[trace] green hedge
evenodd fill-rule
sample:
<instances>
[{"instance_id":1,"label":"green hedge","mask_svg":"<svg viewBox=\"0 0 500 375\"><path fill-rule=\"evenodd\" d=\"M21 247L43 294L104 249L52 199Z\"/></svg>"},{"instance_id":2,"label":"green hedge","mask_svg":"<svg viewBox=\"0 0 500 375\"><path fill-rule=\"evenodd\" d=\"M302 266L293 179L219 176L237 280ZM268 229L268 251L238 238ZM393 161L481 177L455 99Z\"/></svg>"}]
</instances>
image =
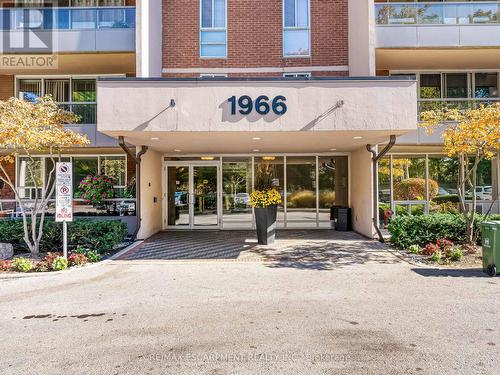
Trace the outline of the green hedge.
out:
<instances>
[{"instance_id":1,"label":"green hedge","mask_svg":"<svg viewBox=\"0 0 500 375\"><path fill-rule=\"evenodd\" d=\"M127 234L127 228L126 224L119 220L103 220L81 219L68 224L68 238L69 246L74 247L80 245L97 251L101 254L113 249L113 247L121 243ZM22 220L16 219L4 219L0 221L0 242L12 243L16 249L27 249L23 239L24 235ZM62 225L49 219L44 224L44 230L40 247L40 252L59 251L62 249Z\"/></svg>"},{"instance_id":2,"label":"green hedge","mask_svg":"<svg viewBox=\"0 0 500 375\"><path fill-rule=\"evenodd\" d=\"M456 243L463 243L466 238L465 220L463 216L458 214L430 214L432 215L412 216L400 216L393 219L389 224L388 229L391 235L391 243L400 248L407 248L412 245L418 245L422 247L429 243L434 242L438 239L443 238L450 240ZM480 242L480 223L485 220L484 216L478 215L475 226ZM486 220L500 220L500 215L491 215Z\"/></svg>"}]
</instances>

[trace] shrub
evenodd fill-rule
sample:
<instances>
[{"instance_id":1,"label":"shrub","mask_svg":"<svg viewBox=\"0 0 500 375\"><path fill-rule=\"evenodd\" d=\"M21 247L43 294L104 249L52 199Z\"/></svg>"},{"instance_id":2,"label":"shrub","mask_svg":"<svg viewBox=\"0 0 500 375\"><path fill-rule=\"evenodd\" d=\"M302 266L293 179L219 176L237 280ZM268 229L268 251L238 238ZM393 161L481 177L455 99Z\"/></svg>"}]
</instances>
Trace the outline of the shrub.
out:
<instances>
[{"instance_id":1,"label":"shrub","mask_svg":"<svg viewBox=\"0 0 500 375\"><path fill-rule=\"evenodd\" d=\"M96 250L101 253L112 250L116 245L120 244L127 235L128 232L126 224L118 220L100 220L82 219L69 223L68 230L69 245L74 247L83 246ZM27 249L23 239L23 224L22 220L10 219L4 219L0 221L0 242L11 243L17 249ZM44 231L41 243L40 251L45 252L57 250L61 250L62 244L62 235L61 226L49 218L44 222Z\"/></svg>"},{"instance_id":2,"label":"shrub","mask_svg":"<svg viewBox=\"0 0 500 375\"><path fill-rule=\"evenodd\" d=\"M12 268L12 261L10 260L0 260L0 271L10 271Z\"/></svg>"},{"instance_id":3,"label":"shrub","mask_svg":"<svg viewBox=\"0 0 500 375\"><path fill-rule=\"evenodd\" d=\"M391 237L391 243L400 248L407 248L411 245L415 244L422 247L429 243L435 243L437 239L444 238L448 239L456 243L460 243L464 242L466 238L465 231L465 221L462 215L444 214L431 214L433 215L409 216L398 216L391 221L388 227Z\"/></svg>"},{"instance_id":4,"label":"shrub","mask_svg":"<svg viewBox=\"0 0 500 375\"><path fill-rule=\"evenodd\" d=\"M438 252L440 252L440 248L436 244L430 243L428 244L427 244L422 252L422 254L427 255L433 255Z\"/></svg>"},{"instance_id":5,"label":"shrub","mask_svg":"<svg viewBox=\"0 0 500 375\"><path fill-rule=\"evenodd\" d=\"M422 251L421 250L420 246L416 245L411 245L408 249L409 252L413 254L418 254Z\"/></svg>"},{"instance_id":6,"label":"shrub","mask_svg":"<svg viewBox=\"0 0 500 375\"><path fill-rule=\"evenodd\" d=\"M48 270L52 270L52 266L55 260L63 255L62 253L54 252L48 252L42 261L46 263L47 267Z\"/></svg>"},{"instance_id":7,"label":"shrub","mask_svg":"<svg viewBox=\"0 0 500 375\"><path fill-rule=\"evenodd\" d=\"M16 250L26 250L27 248L23 238L24 236L23 221L19 219L2 219L0 222L0 242L11 243ZM49 218L45 220L42 238L40 245L40 252L46 252L57 248L61 245L62 237L62 233L59 225ZM30 225L30 220L28 220L28 225Z\"/></svg>"},{"instance_id":8,"label":"shrub","mask_svg":"<svg viewBox=\"0 0 500 375\"><path fill-rule=\"evenodd\" d=\"M440 261L442 257L442 253L439 251L435 251L437 252L433 253L431 258L434 262L438 262Z\"/></svg>"},{"instance_id":9,"label":"shrub","mask_svg":"<svg viewBox=\"0 0 500 375\"><path fill-rule=\"evenodd\" d=\"M68 261L66 258L62 257L57 257L53 262L51 266L51 268L55 271L65 270L68 266Z\"/></svg>"},{"instance_id":10,"label":"shrub","mask_svg":"<svg viewBox=\"0 0 500 375\"><path fill-rule=\"evenodd\" d=\"M96 251L94 250L90 250L86 252L86 256L89 262L94 263L99 262L101 258L100 254Z\"/></svg>"},{"instance_id":11,"label":"shrub","mask_svg":"<svg viewBox=\"0 0 500 375\"><path fill-rule=\"evenodd\" d=\"M394 191L395 199L400 200L420 200L425 199L426 193L426 180L421 178L409 178L394 184ZM436 196L438 192L438 184L436 181L429 179L429 195L430 199Z\"/></svg>"},{"instance_id":12,"label":"shrub","mask_svg":"<svg viewBox=\"0 0 500 375\"><path fill-rule=\"evenodd\" d=\"M83 265L87 263L87 258L85 254L78 253L74 252L75 253L70 254L68 258L68 262L70 266L79 266Z\"/></svg>"},{"instance_id":13,"label":"shrub","mask_svg":"<svg viewBox=\"0 0 500 375\"><path fill-rule=\"evenodd\" d=\"M19 258L15 258L12 262L12 267L16 270L20 272L28 272L32 270L33 269L33 265L31 261L29 259L20 257Z\"/></svg>"},{"instance_id":14,"label":"shrub","mask_svg":"<svg viewBox=\"0 0 500 375\"><path fill-rule=\"evenodd\" d=\"M101 254L111 250L117 245L121 243L128 233L127 225L120 220L109 220L101 221L86 219L82 220L78 220L70 223L68 230L70 243L74 246L81 246L95 250Z\"/></svg>"},{"instance_id":15,"label":"shrub","mask_svg":"<svg viewBox=\"0 0 500 375\"><path fill-rule=\"evenodd\" d=\"M329 190L323 190L322 192L321 190L319 197L320 207L326 208L330 208L331 207L335 204L336 196L335 191Z\"/></svg>"},{"instance_id":16,"label":"shrub","mask_svg":"<svg viewBox=\"0 0 500 375\"><path fill-rule=\"evenodd\" d=\"M441 250L450 249L454 245L452 241L445 239L438 239L436 242L436 244Z\"/></svg>"},{"instance_id":17,"label":"shrub","mask_svg":"<svg viewBox=\"0 0 500 375\"><path fill-rule=\"evenodd\" d=\"M44 260L42 260L35 263L34 267L34 271L37 272L46 272L51 270L51 265Z\"/></svg>"},{"instance_id":18,"label":"shrub","mask_svg":"<svg viewBox=\"0 0 500 375\"><path fill-rule=\"evenodd\" d=\"M302 191L297 191L293 193L289 196L287 201L288 203L288 207L295 208L308 208L316 206L316 197L314 192L309 190L300 190Z\"/></svg>"},{"instance_id":19,"label":"shrub","mask_svg":"<svg viewBox=\"0 0 500 375\"><path fill-rule=\"evenodd\" d=\"M457 247L453 247L450 252L450 254L449 256L452 261L460 261L463 257L463 253L461 249Z\"/></svg>"},{"instance_id":20,"label":"shrub","mask_svg":"<svg viewBox=\"0 0 500 375\"><path fill-rule=\"evenodd\" d=\"M78 187L77 196L84 199L91 204L96 208L102 208L104 205L104 200L107 199L113 198L113 183L112 179L104 175L88 175L79 183Z\"/></svg>"}]
</instances>

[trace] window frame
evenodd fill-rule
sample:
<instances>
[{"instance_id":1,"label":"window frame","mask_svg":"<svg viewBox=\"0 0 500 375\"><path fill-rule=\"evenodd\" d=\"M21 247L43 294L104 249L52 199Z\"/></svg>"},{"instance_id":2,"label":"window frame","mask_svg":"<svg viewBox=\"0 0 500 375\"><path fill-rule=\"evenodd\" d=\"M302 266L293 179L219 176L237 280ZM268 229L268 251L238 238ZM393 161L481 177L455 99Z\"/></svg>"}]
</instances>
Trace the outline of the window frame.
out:
<instances>
[{"instance_id":1,"label":"window frame","mask_svg":"<svg viewBox=\"0 0 500 375\"><path fill-rule=\"evenodd\" d=\"M300 26L296 26L290 27L285 25L285 1L287 0L282 0L282 50L283 58L310 58L312 55L312 49L311 26L311 1L307 0L308 8L308 27ZM306 55L290 55L286 54L285 49L285 32L288 31L293 31L308 30L308 35L309 53ZM297 23L298 16L297 9L297 0L293 0L295 8L295 23Z\"/></svg>"},{"instance_id":2,"label":"window frame","mask_svg":"<svg viewBox=\"0 0 500 375\"><path fill-rule=\"evenodd\" d=\"M199 0L199 55L200 59L227 59L228 55L228 44L227 29L228 11L227 0L224 0L224 10L225 8L224 17L224 27L203 27L203 0ZM225 36L225 40L224 44L220 43L202 43L202 36L204 32L224 32ZM225 45L225 55L217 56L204 56L202 53L202 45ZM214 24L215 14L215 0L211 0L212 4L212 10L211 21L212 25Z\"/></svg>"},{"instance_id":3,"label":"window frame","mask_svg":"<svg viewBox=\"0 0 500 375\"><path fill-rule=\"evenodd\" d=\"M97 173L100 174L102 173L102 158L109 157L124 157L125 167L124 171L125 175L125 185L113 185L113 189L122 189L126 188L128 183L127 179L128 175L128 168L127 155L123 154L71 154L73 155L62 154L60 159L69 159L69 161L74 166L74 158L97 158ZM28 155L16 155L15 170L16 181L15 184L16 190L23 189L30 189L30 196L31 194L31 190L36 188L33 186L19 186L20 159L24 158ZM33 158L39 158L41 162L41 167L42 185L38 187L40 189L46 186L46 160L51 158L47 155L34 155ZM22 198L28 200L33 198ZM56 156L55 159L59 159Z\"/></svg>"}]
</instances>

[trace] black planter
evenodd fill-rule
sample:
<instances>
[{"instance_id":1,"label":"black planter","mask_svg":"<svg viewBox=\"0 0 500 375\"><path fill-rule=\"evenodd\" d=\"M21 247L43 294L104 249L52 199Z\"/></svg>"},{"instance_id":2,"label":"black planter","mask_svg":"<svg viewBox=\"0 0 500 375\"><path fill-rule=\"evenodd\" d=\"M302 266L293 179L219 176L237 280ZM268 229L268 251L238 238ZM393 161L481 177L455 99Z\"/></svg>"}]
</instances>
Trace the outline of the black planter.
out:
<instances>
[{"instance_id":1,"label":"black planter","mask_svg":"<svg viewBox=\"0 0 500 375\"><path fill-rule=\"evenodd\" d=\"M265 245L273 244L275 241L276 219L277 217L277 205L273 205L265 208L254 208L256 223L256 227L258 242L258 244Z\"/></svg>"}]
</instances>

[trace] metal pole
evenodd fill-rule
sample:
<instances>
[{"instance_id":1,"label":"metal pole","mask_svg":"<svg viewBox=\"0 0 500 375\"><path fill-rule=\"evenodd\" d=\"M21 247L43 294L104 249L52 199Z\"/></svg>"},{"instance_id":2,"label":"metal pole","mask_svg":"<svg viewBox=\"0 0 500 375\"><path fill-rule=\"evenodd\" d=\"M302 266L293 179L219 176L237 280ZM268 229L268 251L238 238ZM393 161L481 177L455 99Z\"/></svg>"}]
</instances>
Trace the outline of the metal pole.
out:
<instances>
[{"instance_id":1,"label":"metal pole","mask_svg":"<svg viewBox=\"0 0 500 375\"><path fill-rule=\"evenodd\" d=\"M67 254L68 256L67 249L67 222L65 221L63 221L63 255L67 260Z\"/></svg>"}]
</instances>

